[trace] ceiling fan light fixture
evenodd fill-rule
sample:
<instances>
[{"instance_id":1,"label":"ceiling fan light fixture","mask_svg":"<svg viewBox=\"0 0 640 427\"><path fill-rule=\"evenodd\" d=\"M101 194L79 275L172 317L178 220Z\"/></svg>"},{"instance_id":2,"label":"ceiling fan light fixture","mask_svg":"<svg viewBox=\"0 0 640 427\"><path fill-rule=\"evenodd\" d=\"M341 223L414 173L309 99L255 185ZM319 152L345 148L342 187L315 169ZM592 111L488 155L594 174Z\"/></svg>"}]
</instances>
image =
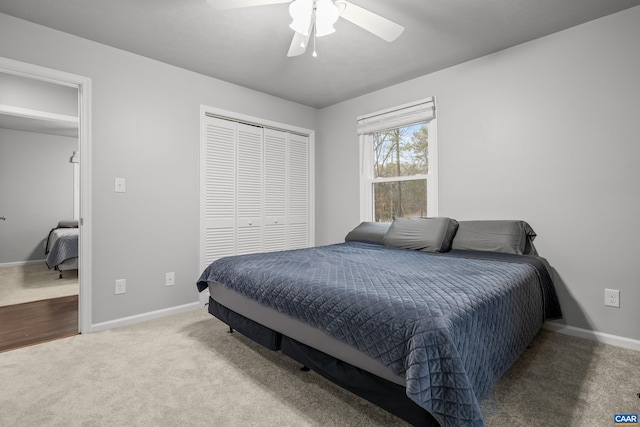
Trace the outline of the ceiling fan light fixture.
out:
<instances>
[{"instance_id":1,"label":"ceiling fan light fixture","mask_svg":"<svg viewBox=\"0 0 640 427\"><path fill-rule=\"evenodd\" d=\"M326 25L319 25L317 22L316 27L316 37L320 37L331 34L335 32L335 29L332 24Z\"/></svg>"},{"instance_id":2,"label":"ceiling fan light fixture","mask_svg":"<svg viewBox=\"0 0 640 427\"><path fill-rule=\"evenodd\" d=\"M295 32L287 56L293 57L305 54L310 37L313 36L313 57L317 56L315 39L319 37L330 34L336 31L334 25L338 19L342 18L380 38L388 42L393 42L403 33L404 27L382 16L354 4L346 0L290 0L289 9L292 20L290 26ZM262 4L283 3L288 0L206 0L210 1L245 2L258 2Z\"/></svg>"},{"instance_id":3,"label":"ceiling fan light fixture","mask_svg":"<svg viewBox=\"0 0 640 427\"><path fill-rule=\"evenodd\" d=\"M332 23L320 21L321 20L317 20L316 22L315 29L315 36L320 37L331 34L335 32L335 29Z\"/></svg>"},{"instance_id":4,"label":"ceiling fan light fixture","mask_svg":"<svg viewBox=\"0 0 640 427\"><path fill-rule=\"evenodd\" d=\"M333 33L336 30L333 26L337 21L339 17L339 8L330 0L316 0L315 18L316 30L316 35L319 37Z\"/></svg>"},{"instance_id":5,"label":"ceiling fan light fixture","mask_svg":"<svg viewBox=\"0 0 640 427\"><path fill-rule=\"evenodd\" d=\"M290 26L295 32L305 35L309 35L309 29L311 26L311 21L313 13L314 1L312 0L294 0L289 7L289 13L293 20Z\"/></svg>"}]
</instances>

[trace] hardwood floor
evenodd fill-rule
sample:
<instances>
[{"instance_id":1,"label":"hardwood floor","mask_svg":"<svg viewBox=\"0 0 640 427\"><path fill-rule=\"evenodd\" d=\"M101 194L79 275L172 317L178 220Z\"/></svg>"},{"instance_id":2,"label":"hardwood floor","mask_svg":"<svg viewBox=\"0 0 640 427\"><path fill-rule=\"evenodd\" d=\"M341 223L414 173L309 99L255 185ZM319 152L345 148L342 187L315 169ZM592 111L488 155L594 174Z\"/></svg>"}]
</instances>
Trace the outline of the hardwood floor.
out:
<instances>
[{"instance_id":1,"label":"hardwood floor","mask_svg":"<svg viewBox=\"0 0 640 427\"><path fill-rule=\"evenodd\" d=\"M78 334L78 295L69 296L8 306L0 308L0 352Z\"/></svg>"}]
</instances>

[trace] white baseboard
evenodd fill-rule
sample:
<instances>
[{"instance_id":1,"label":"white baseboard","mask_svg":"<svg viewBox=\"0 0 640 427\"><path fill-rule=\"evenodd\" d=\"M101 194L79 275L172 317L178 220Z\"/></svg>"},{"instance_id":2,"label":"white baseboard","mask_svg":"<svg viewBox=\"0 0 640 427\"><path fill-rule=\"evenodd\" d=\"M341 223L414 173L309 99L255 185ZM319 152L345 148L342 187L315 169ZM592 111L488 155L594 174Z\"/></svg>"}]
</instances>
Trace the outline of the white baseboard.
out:
<instances>
[{"instance_id":1,"label":"white baseboard","mask_svg":"<svg viewBox=\"0 0 640 427\"><path fill-rule=\"evenodd\" d=\"M41 259L43 260L38 260L20 261L4 263L0 263L0 268L7 267L21 266L33 264L45 263L45 259Z\"/></svg>"},{"instance_id":2,"label":"white baseboard","mask_svg":"<svg viewBox=\"0 0 640 427\"><path fill-rule=\"evenodd\" d=\"M179 313L200 309L203 306L198 302L186 304L150 312L99 323L92 324L89 332L92 333L100 332L118 327L141 322Z\"/></svg>"},{"instance_id":3,"label":"white baseboard","mask_svg":"<svg viewBox=\"0 0 640 427\"><path fill-rule=\"evenodd\" d=\"M542 328L567 335L599 342L607 344L630 349L640 351L640 340L633 339L614 335L565 325L552 322L545 322Z\"/></svg>"}]
</instances>

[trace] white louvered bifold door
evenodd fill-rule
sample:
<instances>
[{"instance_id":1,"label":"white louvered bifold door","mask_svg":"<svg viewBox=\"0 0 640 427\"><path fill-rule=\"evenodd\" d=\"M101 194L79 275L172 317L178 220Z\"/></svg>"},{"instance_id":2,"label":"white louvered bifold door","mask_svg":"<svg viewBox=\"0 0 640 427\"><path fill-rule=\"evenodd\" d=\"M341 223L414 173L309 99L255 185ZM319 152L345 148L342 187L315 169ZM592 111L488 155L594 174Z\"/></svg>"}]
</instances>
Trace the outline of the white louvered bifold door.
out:
<instances>
[{"instance_id":1,"label":"white louvered bifold door","mask_svg":"<svg viewBox=\"0 0 640 427\"><path fill-rule=\"evenodd\" d=\"M205 114L202 122L201 161L201 265L203 269L217 259L227 256L260 252L267 252L308 247L310 243L309 155L309 138L288 132L209 116Z\"/></svg>"},{"instance_id":2,"label":"white louvered bifold door","mask_svg":"<svg viewBox=\"0 0 640 427\"><path fill-rule=\"evenodd\" d=\"M264 217L264 251L276 251L288 249L287 234L287 190L288 186L287 173L287 133L277 130L265 129L264 134L264 198L265 202Z\"/></svg>"},{"instance_id":3,"label":"white louvered bifold door","mask_svg":"<svg viewBox=\"0 0 640 427\"><path fill-rule=\"evenodd\" d=\"M203 155L204 190L202 196L204 200L204 235L203 239L204 263L207 265L217 259L226 256L235 254L236 182L236 123L228 121L205 116L204 131L203 137L205 144Z\"/></svg>"},{"instance_id":4,"label":"white louvered bifold door","mask_svg":"<svg viewBox=\"0 0 640 427\"><path fill-rule=\"evenodd\" d=\"M309 159L308 137L295 134L288 134L289 138L288 157L288 248L293 249L309 247Z\"/></svg>"},{"instance_id":5,"label":"white louvered bifold door","mask_svg":"<svg viewBox=\"0 0 640 427\"><path fill-rule=\"evenodd\" d=\"M237 123L237 187L236 191L237 203L237 230L236 253L243 254L261 252L263 248L263 229L262 225L263 219L263 128Z\"/></svg>"}]
</instances>

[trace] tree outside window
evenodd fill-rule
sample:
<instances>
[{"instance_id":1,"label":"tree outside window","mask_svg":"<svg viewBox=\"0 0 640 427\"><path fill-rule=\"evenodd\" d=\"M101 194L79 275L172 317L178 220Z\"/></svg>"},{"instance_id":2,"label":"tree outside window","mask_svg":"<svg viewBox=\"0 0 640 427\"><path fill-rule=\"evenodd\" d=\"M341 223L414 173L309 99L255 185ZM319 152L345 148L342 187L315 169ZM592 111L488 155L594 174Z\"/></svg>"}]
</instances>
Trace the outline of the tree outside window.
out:
<instances>
[{"instance_id":1,"label":"tree outside window","mask_svg":"<svg viewBox=\"0 0 640 427\"><path fill-rule=\"evenodd\" d=\"M429 130L427 122L378 132L372 134L373 152L373 177L372 181L374 217L374 221L390 221L395 217L427 216L428 212L427 199L427 180L429 172Z\"/></svg>"}]
</instances>

